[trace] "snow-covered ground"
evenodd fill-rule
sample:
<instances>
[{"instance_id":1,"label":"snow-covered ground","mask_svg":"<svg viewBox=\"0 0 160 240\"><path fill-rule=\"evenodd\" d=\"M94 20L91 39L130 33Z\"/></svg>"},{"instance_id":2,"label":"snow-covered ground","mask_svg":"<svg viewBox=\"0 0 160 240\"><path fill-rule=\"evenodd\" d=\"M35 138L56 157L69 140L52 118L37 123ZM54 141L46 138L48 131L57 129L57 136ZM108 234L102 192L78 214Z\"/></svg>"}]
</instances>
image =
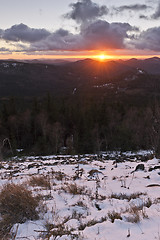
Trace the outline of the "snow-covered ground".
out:
<instances>
[{"instance_id":1,"label":"snow-covered ground","mask_svg":"<svg viewBox=\"0 0 160 240\"><path fill-rule=\"evenodd\" d=\"M29 220L22 224L18 223L13 226L12 231L17 233L15 239L31 239L69 240L73 239L96 240L122 240L126 239L135 240L152 240L156 239L160 240L160 161L152 156L149 152L129 153L121 153L114 152L102 154L101 156L94 155L74 156L55 156L14 158L7 161L1 162L0 175L1 176L0 183L1 188L5 183L25 184L26 188L32 190L33 196L41 196L41 209L39 212L39 219L34 221ZM30 178L36 177L40 176L49 182L49 186L40 186L31 184Z\"/></svg>"}]
</instances>

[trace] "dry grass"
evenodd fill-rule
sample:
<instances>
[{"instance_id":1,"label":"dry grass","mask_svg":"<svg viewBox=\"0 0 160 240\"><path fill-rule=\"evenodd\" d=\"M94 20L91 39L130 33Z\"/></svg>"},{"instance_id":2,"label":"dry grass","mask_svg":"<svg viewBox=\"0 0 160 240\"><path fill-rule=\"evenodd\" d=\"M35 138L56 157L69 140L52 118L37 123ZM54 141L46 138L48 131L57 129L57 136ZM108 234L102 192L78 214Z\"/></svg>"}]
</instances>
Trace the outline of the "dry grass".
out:
<instances>
[{"instance_id":1,"label":"dry grass","mask_svg":"<svg viewBox=\"0 0 160 240\"><path fill-rule=\"evenodd\" d=\"M41 238L42 236L42 239L50 239L52 238L54 240L58 239L65 235L70 237L70 239L78 240L82 240L84 238L79 234L75 234L74 231L76 229L70 228L69 228L65 225L64 225L69 219L70 218L66 219L60 223L54 224L52 224L48 222L46 222L45 227L46 231L43 231L40 235Z\"/></svg>"},{"instance_id":2,"label":"dry grass","mask_svg":"<svg viewBox=\"0 0 160 240\"><path fill-rule=\"evenodd\" d=\"M114 223L115 219L119 219L122 220L121 214L113 210L112 212L108 212L108 216L112 223Z\"/></svg>"},{"instance_id":3,"label":"dry grass","mask_svg":"<svg viewBox=\"0 0 160 240\"><path fill-rule=\"evenodd\" d=\"M87 209L87 205L82 201L80 200L74 205L72 206L77 206Z\"/></svg>"},{"instance_id":4,"label":"dry grass","mask_svg":"<svg viewBox=\"0 0 160 240\"><path fill-rule=\"evenodd\" d=\"M140 209L141 211L140 207L139 207L135 205L131 205L129 210L130 216L126 217L126 219L127 221L132 223L136 223L140 222Z\"/></svg>"},{"instance_id":5,"label":"dry grass","mask_svg":"<svg viewBox=\"0 0 160 240\"><path fill-rule=\"evenodd\" d=\"M12 221L12 217L5 215L4 215L0 222L0 240L6 240L11 239L12 235L11 237L10 231L13 225Z\"/></svg>"},{"instance_id":6,"label":"dry grass","mask_svg":"<svg viewBox=\"0 0 160 240\"><path fill-rule=\"evenodd\" d=\"M67 175L64 173L60 171L53 171L52 169L51 175L52 173L52 178L58 180L58 181L62 181L63 179L67 179Z\"/></svg>"},{"instance_id":7,"label":"dry grass","mask_svg":"<svg viewBox=\"0 0 160 240\"><path fill-rule=\"evenodd\" d=\"M130 216L126 217L126 219L127 221L132 223L136 223L140 222L143 217L144 220L144 218L148 219L148 216L146 212L145 205L146 204L138 206L137 206L133 204L131 204L129 209L126 210L129 212Z\"/></svg>"},{"instance_id":8,"label":"dry grass","mask_svg":"<svg viewBox=\"0 0 160 240\"><path fill-rule=\"evenodd\" d=\"M29 184L32 186L40 186L45 188L50 189L51 185L50 186L50 182L48 178L44 176L32 176L30 180L29 179Z\"/></svg>"},{"instance_id":9,"label":"dry grass","mask_svg":"<svg viewBox=\"0 0 160 240\"><path fill-rule=\"evenodd\" d=\"M55 239L58 237L61 237L65 235L69 236L72 235L72 230L70 230L62 224L55 225L49 224L47 225L46 226L46 230L47 230L45 234L44 234L41 236L46 238L44 239L50 239L52 236L54 240Z\"/></svg>"},{"instance_id":10,"label":"dry grass","mask_svg":"<svg viewBox=\"0 0 160 240\"><path fill-rule=\"evenodd\" d=\"M92 219L86 223L81 223L78 229L79 231L80 229L80 231L85 229L86 227L90 227L95 225L99 223L101 223L107 221L107 216L103 216L105 217L101 217L99 220L93 219Z\"/></svg>"},{"instance_id":11,"label":"dry grass","mask_svg":"<svg viewBox=\"0 0 160 240\"><path fill-rule=\"evenodd\" d=\"M153 204L152 200L148 197L148 198L145 202L144 200L143 206L147 207L148 208Z\"/></svg>"},{"instance_id":12,"label":"dry grass","mask_svg":"<svg viewBox=\"0 0 160 240\"><path fill-rule=\"evenodd\" d=\"M1 239L5 235L9 234L9 232L14 223L22 223L26 221L27 219L31 220L38 219L38 213L36 209L38 207L39 201L37 198L33 197L31 191L27 190L24 185L18 185L11 183L13 184L8 184L3 187L0 193L0 213L2 218L0 222L0 237Z\"/></svg>"},{"instance_id":13,"label":"dry grass","mask_svg":"<svg viewBox=\"0 0 160 240\"><path fill-rule=\"evenodd\" d=\"M130 201L131 199L135 199L140 197L142 195L146 195L146 193L138 192L134 192L136 193L128 194L122 193L118 194L114 193L111 194L110 197L111 198L122 200L126 200Z\"/></svg>"},{"instance_id":14,"label":"dry grass","mask_svg":"<svg viewBox=\"0 0 160 240\"><path fill-rule=\"evenodd\" d=\"M83 186L79 186L75 183L71 184L67 184L66 186L62 186L62 188L64 191L74 195L86 194L86 188Z\"/></svg>"}]
</instances>

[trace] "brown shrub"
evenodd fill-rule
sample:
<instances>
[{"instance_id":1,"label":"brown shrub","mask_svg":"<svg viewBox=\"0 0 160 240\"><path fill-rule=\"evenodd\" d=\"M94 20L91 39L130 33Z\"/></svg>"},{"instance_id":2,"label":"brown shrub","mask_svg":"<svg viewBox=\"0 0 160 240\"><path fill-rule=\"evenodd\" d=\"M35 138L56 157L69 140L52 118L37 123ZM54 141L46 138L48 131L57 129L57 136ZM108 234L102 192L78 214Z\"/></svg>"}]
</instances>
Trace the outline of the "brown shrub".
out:
<instances>
[{"instance_id":1,"label":"brown shrub","mask_svg":"<svg viewBox=\"0 0 160 240\"><path fill-rule=\"evenodd\" d=\"M44 187L50 189L51 185L50 187L50 182L48 178L45 178L45 176L32 176L30 180L29 179L29 184L32 186L39 186Z\"/></svg>"},{"instance_id":2,"label":"brown shrub","mask_svg":"<svg viewBox=\"0 0 160 240\"><path fill-rule=\"evenodd\" d=\"M119 219L122 220L121 214L113 210L112 212L108 212L108 216L112 223L114 223L115 219Z\"/></svg>"},{"instance_id":3,"label":"brown shrub","mask_svg":"<svg viewBox=\"0 0 160 240\"><path fill-rule=\"evenodd\" d=\"M86 188L83 186L79 186L75 183L71 184L67 184L66 186L62 186L62 188L64 191L74 195L85 194L86 194Z\"/></svg>"},{"instance_id":4,"label":"brown shrub","mask_svg":"<svg viewBox=\"0 0 160 240\"><path fill-rule=\"evenodd\" d=\"M26 221L28 219L32 220L34 219L38 219L38 213L36 209L39 203L39 201L37 198L33 197L31 191L27 190L23 185L17 185L12 183L4 186L3 187L0 193L0 212L2 219L0 222L0 237L5 236L3 235L10 231L10 230L14 223L22 223Z\"/></svg>"},{"instance_id":5,"label":"brown shrub","mask_svg":"<svg viewBox=\"0 0 160 240\"><path fill-rule=\"evenodd\" d=\"M142 208L141 206L137 206L133 204L129 206L131 207L127 210L131 215L127 217L126 218L127 221L132 223L136 223L140 222L140 212Z\"/></svg>"},{"instance_id":6,"label":"brown shrub","mask_svg":"<svg viewBox=\"0 0 160 240\"><path fill-rule=\"evenodd\" d=\"M124 193L116 194L118 193L113 193L110 195L110 199L111 198L122 200L126 200L130 201L131 199L135 199L140 197L142 195L146 195L146 193L138 192L136 192L129 195Z\"/></svg>"},{"instance_id":7,"label":"brown shrub","mask_svg":"<svg viewBox=\"0 0 160 240\"><path fill-rule=\"evenodd\" d=\"M11 239L10 229L11 229L13 225L12 223L12 219L8 216L3 216L3 218L0 222L0 240L6 240Z\"/></svg>"}]
</instances>

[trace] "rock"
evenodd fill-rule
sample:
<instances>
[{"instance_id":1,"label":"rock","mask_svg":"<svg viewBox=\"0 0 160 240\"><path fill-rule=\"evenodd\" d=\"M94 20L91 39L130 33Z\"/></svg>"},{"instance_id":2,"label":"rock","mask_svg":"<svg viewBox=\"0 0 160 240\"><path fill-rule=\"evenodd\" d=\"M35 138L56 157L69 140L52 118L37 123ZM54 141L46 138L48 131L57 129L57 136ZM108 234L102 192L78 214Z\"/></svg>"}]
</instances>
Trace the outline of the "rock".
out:
<instances>
[{"instance_id":1,"label":"rock","mask_svg":"<svg viewBox=\"0 0 160 240\"><path fill-rule=\"evenodd\" d=\"M153 167L149 168L149 171L154 171L152 170L160 169L160 165L156 166L155 166L152 168Z\"/></svg>"},{"instance_id":2,"label":"rock","mask_svg":"<svg viewBox=\"0 0 160 240\"><path fill-rule=\"evenodd\" d=\"M136 171L144 171L145 167L144 168L144 164L138 164L135 169L136 170L132 171L132 173Z\"/></svg>"},{"instance_id":3,"label":"rock","mask_svg":"<svg viewBox=\"0 0 160 240\"><path fill-rule=\"evenodd\" d=\"M100 207L99 204L95 203L95 206L98 210L99 212L101 209Z\"/></svg>"},{"instance_id":4,"label":"rock","mask_svg":"<svg viewBox=\"0 0 160 240\"><path fill-rule=\"evenodd\" d=\"M147 162L150 158L150 156L146 155L148 156L141 156L141 159L140 160L144 162Z\"/></svg>"},{"instance_id":5,"label":"rock","mask_svg":"<svg viewBox=\"0 0 160 240\"><path fill-rule=\"evenodd\" d=\"M160 184L154 183L152 184L150 184L145 187L160 187Z\"/></svg>"},{"instance_id":6,"label":"rock","mask_svg":"<svg viewBox=\"0 0 160 240\"><path fill-rule=\"evenodd\" d=\"M138 164L135 169L135 171L140 171L138 170L143 171L144 171L145 167L144 168L144 164Z\"/></svg>"},{"instance_id":7,"label":"rock","mask_svg":"<svg viewBox=\"0 0 160 240\"><path fill-rule=\"evenodd\" d=\"M28 165L28 169L34 168L38 168L40 165L36 163L32 163Z\"/></svg>"},{"instance_id":8,"label":"rock","mask_svg":"<svg viewBox=\"0 0 160 240\"><path fill-rule=\"evenodd\" d=\"M88 172L89 176L94 176L96 174L101 173L103 172L96 170L98 169L93 169Z\"/></svg>"},{"instance_id":9,"label":"rock","mask_svg":"<svg viewBox=\"0 0 160 240\"><path fill-rule=\"evenodd\" d=\"M144 179L150 179L150 178L149 174L148 176L144 177Z\"/></svg>"}]
</instances>

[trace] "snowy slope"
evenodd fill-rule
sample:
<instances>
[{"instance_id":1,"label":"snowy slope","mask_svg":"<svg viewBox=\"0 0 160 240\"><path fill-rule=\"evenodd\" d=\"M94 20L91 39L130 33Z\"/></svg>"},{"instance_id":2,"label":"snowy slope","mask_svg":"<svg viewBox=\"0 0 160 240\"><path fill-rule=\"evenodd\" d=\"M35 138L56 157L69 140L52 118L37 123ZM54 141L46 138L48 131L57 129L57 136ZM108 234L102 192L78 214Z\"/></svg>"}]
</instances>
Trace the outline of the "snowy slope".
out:
<instances>
[{"instance_id":1,"label":"snowy slope","mask_svg":"<svg viewBox=\"0 0 160 240\"><path fill-rule=\"evenodd\" d=\"M0 183L1 187L7 183L25 184L26 188L31 189L34 196L41 195L41 209L39 212L39 219L35 221L27 221L22 224L17 223L13 227L11 231L16 233L15 239L51 239L65 240L73 239L106 240L125 239L136 240L143 240L160 239L160 167L159 160L153 157L149 152L131 153L105 153L98 157L97 155L71 156L56 156L15 158L2 162L0 170L1 178ZM40 176L49 181L50 186L46 187L30 184L30 178Z\"/></svg>"}]
</instances>

